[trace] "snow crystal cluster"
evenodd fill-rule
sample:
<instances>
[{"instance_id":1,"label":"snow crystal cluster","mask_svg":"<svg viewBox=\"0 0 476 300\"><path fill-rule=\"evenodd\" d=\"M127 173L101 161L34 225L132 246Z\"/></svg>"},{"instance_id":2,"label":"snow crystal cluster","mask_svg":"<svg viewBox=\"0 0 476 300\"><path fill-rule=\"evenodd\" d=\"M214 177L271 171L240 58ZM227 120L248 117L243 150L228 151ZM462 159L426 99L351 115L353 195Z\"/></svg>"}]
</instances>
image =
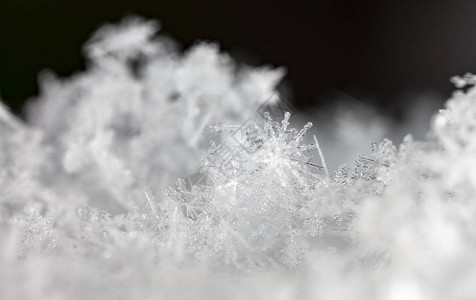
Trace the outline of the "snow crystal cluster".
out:
<instances>
[{"instance_id":1,"label":"snow crystal cluster","mask_svg":"<svg viewBox=\"0 0 476 300\"><path fill-rule=\"evenodd\" d=\"M0 107L0 299L439 299L472 299L476 293L476 103L475 75L452 78L457 87L470 86L467 92L457 92L434 118L427 140L415 141L408 135L398 148L388 139L368 146L372 154L358 156L355 161L330 175L317 139L308 145L303 138L311 127L311 122L298 130L290 126L292 111L276 114L267 109L281 101L275 92L276 85L283 75L283 69L239 67L214 44L201 42L182 54L172 40L157 34L159 24L133 17L117 25L107 25L94 34L84 48L89 69L68 79L57 79L51 74L42 74L42 94L28 106L27 123L17 119L4 107Z\"/></svg>"}]
</instances>

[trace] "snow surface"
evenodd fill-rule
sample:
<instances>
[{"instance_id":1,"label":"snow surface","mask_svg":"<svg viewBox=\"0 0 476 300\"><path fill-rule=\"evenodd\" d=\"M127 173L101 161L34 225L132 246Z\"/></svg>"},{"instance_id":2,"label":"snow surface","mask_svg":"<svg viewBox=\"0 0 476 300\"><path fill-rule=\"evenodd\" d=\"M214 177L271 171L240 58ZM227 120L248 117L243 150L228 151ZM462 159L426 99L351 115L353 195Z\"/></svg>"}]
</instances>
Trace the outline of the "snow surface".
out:
<instances>
[{"instance_id":1,"label":"snow surface","mask_svg":"<svg viewBox=\"0 0 476 300\"><path fill-rule=\"evenodd\" d=\"M41 95L29 105L26 124L16 118L0 105L0 299L408 299L473 299L476 292L476 88L456 93L433 119L427 138L416 142L408 135L399 147L386 139L368 146L369 154L361 155L329 176L317 139L304 139L312 124L294 130L290 125L291 115L256 114L257 107L276 104L275 87L284 74L284 69L240 67L215 44L200 42L182 55L171 40L158 35L159 23L131 17L116 25L107 25L96 32L84 48L89 65L87 71L61 80L48 72L41 75ZM338 130L345 140L350 129L362 124L347 118ZM475 84L475 77L469 74L451 79L459 87Z\"/></svg>"}]
</instances>

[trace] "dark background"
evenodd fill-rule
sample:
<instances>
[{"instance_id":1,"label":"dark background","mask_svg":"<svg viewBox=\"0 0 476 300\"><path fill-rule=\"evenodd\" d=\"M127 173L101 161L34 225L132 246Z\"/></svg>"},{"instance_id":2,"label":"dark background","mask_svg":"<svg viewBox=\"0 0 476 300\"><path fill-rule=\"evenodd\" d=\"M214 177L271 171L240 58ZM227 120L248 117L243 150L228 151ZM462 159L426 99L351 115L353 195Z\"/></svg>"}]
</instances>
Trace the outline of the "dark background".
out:
<instances>
[{"instance_id":1,"label":"dark background","mask_svg":"<svg viewBox=\"0 0 476 300\"><path fill-rule=\"evenodd\" d=\"M164 31L176 39L186 48L198 39L217 40L224 49L248 64L269 64L288 67L287 81L293 90L295 105L304 109L331 101L336 91L345 93L362 101L368 101L380 109L398 117L402 106L408 105L402 98L406 93L434 91L446 97L454 89L448 80L450 76L476 70L476 1L420 0L384 0L354 1L332 0L298 1L256 1L238 0L218 1L150 0L144 1L104 0L86 1L50 0L0 0L0 93L5 102L19 115L25 100L37 93L37 73L46 68L52 70L63 77L84 68L81 47L95 29L103 23L120 20L124 16L135 14L162 20Z\"/></svg>"}]
</instances>

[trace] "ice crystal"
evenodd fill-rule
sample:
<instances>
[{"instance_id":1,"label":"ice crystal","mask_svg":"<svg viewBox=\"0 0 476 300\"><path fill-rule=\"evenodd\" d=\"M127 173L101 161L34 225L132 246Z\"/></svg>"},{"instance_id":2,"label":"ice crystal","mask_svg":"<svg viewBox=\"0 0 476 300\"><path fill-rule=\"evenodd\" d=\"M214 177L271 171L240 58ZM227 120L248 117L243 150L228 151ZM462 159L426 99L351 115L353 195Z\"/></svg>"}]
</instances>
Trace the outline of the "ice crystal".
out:
<instances>
[{"instance_id":1,"label":"ice crystal","mask_svg":"<svg viewBox=\"0 0 476 300\"><path fill-rule=\"evenodd\" d=\"M298 255L294 253L296 249L308 249L309 237L319 235L324 225L322 219L307 215L303 208L305 199L302 194L304 189L314 189L313 185L321 177L309 169L318 166L311 162L312 158L308 152L316 149L315 145L306 145L302 143L303 136L310 127L310 122L300 131L288 129L290 113L286 113L281 124L272 120L267 113L263 127L239 128L244 133L243 140L229 144L227 153L219 152L220 146L213 143L211 153L214 157L203 162L203 171L214 183L213 198L196 186L186 189L184 180L179 179L176 189L169 187L166 200L160 206L168 206L171 199L176 206L176 218L184 219L179 222L191 227L184 232L184 242L189 248L184 251L191 251L190 255L209 252L209 242L202 243L215 235L221 238L214 240L213 255L208 255L221 266L231 263L232 269L281 263L295 266L303 261L304 252ZM230 161L240 161L240 165L228 162L227 169L220 168L215 162L222 156L230 157ZM244 144L248 144L252 140L259 144L255 152L250 153ZM275 195L268 194L269 189L275 189ZM196 230L201 227L208 228L204 231ZM224 143L232 141L230 136ZM246 134L253 130L254 134Z\"/></svg>"}]
</instances>

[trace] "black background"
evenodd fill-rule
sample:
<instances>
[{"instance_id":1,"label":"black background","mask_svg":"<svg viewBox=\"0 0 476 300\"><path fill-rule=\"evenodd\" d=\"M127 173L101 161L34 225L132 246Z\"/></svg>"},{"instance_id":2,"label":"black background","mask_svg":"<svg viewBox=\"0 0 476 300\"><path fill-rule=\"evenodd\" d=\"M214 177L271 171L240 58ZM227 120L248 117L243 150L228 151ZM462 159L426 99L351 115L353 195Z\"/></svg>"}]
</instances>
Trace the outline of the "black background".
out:
<instances>
[{"instance_id":1,"label":"black background","mask_svg":"<svg viewBox=\"0 0 476 300\"><path fill-rule=\"evenodd\" d=\"M448 80L450 76L476 70L476 1L371 0L367 1L320 0L312 1L186 1L182 0L134 1L117 0L113 1L0 0L0 93L4 101L17 113L21 113L22 103L37 92L37 73L46 68L64 77L85 67L80 48L92 32L105 22L118 21L124 16L134 14L161 20L165 31L187 48L198 39L217 40L224 49L248 64L260 64L285 65L288 70L287 81L293 90L295 104L300 108L319 105L333 98L327 96L336 91L343 92L363 101L368 101L380 108L397 116L403 104L402 95L413 92L436 91L447 97L453 88Z\"/></svg>"}]
</instances>

